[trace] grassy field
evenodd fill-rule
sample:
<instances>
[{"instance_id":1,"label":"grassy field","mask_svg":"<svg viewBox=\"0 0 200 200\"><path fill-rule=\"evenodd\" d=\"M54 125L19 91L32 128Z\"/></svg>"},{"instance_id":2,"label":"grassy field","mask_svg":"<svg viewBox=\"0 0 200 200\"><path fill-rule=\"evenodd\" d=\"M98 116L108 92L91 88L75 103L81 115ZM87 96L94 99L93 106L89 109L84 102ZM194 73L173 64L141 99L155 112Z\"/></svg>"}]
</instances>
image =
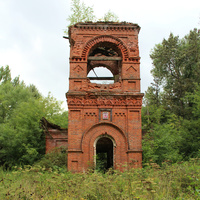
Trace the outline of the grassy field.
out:
<instances>
[{"instance_id":1,"label":"grassy field","mask_svg":"<svg viewBox=\"0 0 200 200\"><path fill-rule=\"evenodd\" d=\"M111 170L104 174L96 172L92 172L77 174L70 173L63 169L59 168L57 170L47 169L37 166L32 167L26 165L23 169L16 167L13 170L7 171L0 169L0 199L42 199L49 200L53 199L60 200L64 199L69 200L77 199L84 200L84 199L93 200L99 199L106 200L121 200L125 199L132 200L136 199L145 200L157 199L164 200L177 199L179 200L200 199L200 159L194 159L184 163L170 165L166 163L162 168L153 163L149 163L145 168L137 170L132 169L124 172L115 171Z\"/></svg>"}]
</instances>

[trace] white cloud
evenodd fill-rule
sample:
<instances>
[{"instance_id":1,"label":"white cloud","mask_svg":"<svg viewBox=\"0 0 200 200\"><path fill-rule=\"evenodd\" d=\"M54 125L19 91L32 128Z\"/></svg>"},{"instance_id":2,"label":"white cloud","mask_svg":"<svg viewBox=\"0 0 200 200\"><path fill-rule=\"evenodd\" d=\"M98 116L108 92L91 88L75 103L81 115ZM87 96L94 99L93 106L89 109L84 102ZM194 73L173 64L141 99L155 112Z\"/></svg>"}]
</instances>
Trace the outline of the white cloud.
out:
<instances>
[{"instance_id":1,"label":"white cloud","mask_svg":"<svg viewBox=\"0 0 200 200\"><path fill-rule=\"evenodd\" d=\"M23 0L0 0L0 66L10 65L11 70L13 77L18 75L28 84L33 83L45 96L49 91L59 100L66 101L65 94L68 89L69 65L69 45L68 41L62 38L64 30L68 23L66 19L70 13L70 0L59 0L55 1L43 0L31 0L27 1ZM174 1L170 0L166 1L154 0L150 1L146 0L135 1L131 0L118 1L114 0L109 1L105 0L98 1L94 0L84 0L85 4L89 6L94 6L95 15L100 18L109 10L118 15L121 21L125 21L137 23L142 27L139 36L139 42L141 61L141 80L142 92L144 92L150 84L152 80L150 73L152 66L149 56L150 50L158 43L162 42L162 38L167 38L171 32L182 37L187 34L192 28L199 27L200 19L200 4L199 0L182 1L178 0Z\"/></svg>"}]
</instances>

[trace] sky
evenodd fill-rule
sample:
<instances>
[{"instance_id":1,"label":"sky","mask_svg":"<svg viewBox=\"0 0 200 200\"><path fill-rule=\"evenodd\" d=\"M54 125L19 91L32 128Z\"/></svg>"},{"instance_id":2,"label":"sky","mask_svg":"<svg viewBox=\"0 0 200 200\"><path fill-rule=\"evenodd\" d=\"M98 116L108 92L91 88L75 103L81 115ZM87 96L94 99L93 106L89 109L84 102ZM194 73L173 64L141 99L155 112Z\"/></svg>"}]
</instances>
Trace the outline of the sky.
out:
<instances>
[{"instance_id":1,"label":"sky","mask_svg":"<svg viewBox=\"0 0 200 200\"><path fill-rule=\"evenodd\" d=\"M42 94L43 96L47 96L49 92L58 100L63 102L64 109L67 109L66 99L65 94L68 90L69 66L69 40L63 39L64 31L69 23L66 19L71 13L70 9L71 5L71 0L0 0L0 67L8 65L10 66L12 77L20 76L20 80L24 80L27 85L34 84ZM145 93L153 80L150 72L152 68L152 61L149 56L151 51L157 43L161 43L164 38L168 39L170 32L182 38L195 28L200 28L200 0L194 0L187 1L179 0L150 0L125 0L121 1L111 0L103 0L99 1L93 0L84 0L83 2L88 6L93 7L94 13L98 18L102 18L106 12L110 10L118 16L120 21L132 22L138 24L141 28L139 35L139 45L141 61L141 92Z\"/></svg>"}]
</instances>

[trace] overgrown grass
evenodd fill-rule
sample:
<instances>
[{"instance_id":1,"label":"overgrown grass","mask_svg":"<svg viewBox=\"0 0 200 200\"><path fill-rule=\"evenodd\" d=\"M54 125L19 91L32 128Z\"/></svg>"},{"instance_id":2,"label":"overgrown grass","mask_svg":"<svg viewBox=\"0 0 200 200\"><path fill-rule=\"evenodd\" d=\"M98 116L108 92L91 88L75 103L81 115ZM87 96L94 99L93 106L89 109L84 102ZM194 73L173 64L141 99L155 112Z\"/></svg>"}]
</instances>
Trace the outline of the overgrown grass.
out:
<instances>
[{"instance_id":1,"label":"overgrown grass","mask_svg":"<svg viewBox=\"0 0 200 200\"><path fill-rule=\"evenodd\" d=\"M165 200L176 199L180 200L187 199L200 199L200 159L194 159L186 162L170 165L166 163L165 166L161 168L157 165L153 163L148 164L144 169L132 169L124 172L114 171L111 170L104 174L96 172L78 173L74 174L64 169L60 170L49 168L48 169L38 166L26 166L22 169L17 167L10 171L0 170L0 199L42 199L49 200L53 199L60 200L64 199L68 200L78 199L82 200L86 199L91 200L101 199L106 200L123 200L128 199L132 200L137 199L144 200L159 199Z\"/></svg>"}]
</instances>

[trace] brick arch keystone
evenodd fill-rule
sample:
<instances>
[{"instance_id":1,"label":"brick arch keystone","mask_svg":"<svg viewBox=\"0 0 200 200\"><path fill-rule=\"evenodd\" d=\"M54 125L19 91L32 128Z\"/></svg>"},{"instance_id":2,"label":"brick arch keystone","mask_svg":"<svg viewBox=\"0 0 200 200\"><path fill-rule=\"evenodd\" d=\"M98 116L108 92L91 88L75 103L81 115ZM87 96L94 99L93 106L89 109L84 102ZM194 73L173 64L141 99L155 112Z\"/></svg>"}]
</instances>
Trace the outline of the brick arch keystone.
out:
<instances>
[{"instance_id":1,"label":"brick arch keystone","mask_svg":"<svg viewBox=\"0 0 200 200\"><path fill-rule=\"evenodd\" d=\"M88 41L83 49L82 54L82 58L87 59L88 54L91 48L95 45L99 43L106 42L112 43L116 45L120 50L122 54L123 59L127 59L129 57L127 48L126 47L121 40L113 36L101 35L102 36L98 36Z\"/></svg>"}]
</instances>

